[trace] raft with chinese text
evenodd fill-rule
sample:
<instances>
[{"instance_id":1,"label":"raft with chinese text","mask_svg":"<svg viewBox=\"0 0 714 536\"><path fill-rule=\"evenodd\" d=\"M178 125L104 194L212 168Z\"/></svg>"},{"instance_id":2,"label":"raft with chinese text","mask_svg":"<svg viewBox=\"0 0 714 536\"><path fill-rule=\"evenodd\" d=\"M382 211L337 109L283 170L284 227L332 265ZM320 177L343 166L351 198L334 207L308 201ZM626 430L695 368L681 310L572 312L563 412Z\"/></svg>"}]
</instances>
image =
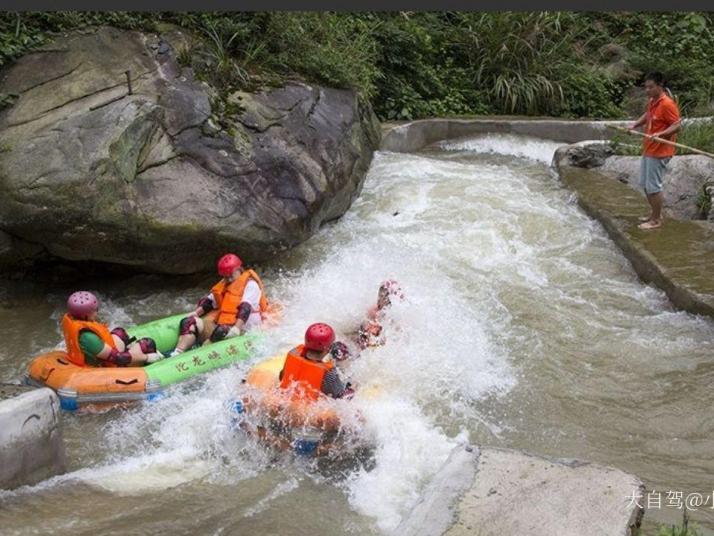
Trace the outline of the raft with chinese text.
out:
<instances>
[{"instance_id":1,"label":"raft with chinese text","mask_svg":"<svg viewBox=\"0 0 714 536\"><path fill-rule=\"evenodd\" d=\"M155 398L168 386L251 357L263 336L259 330L187 351L177 356L165 359L143 367L92 367L76 365L70 362L65 351L59 350L51 351L32 359L25 377L26 384L50 387L58 393L63 410L74 410L90 405L103 405ZM150 337L155 340L158 352L169 353L176 345L179 334L179 322L186 314L179 314L126 329L131 337Z\"/></svg>"}]
</instances>

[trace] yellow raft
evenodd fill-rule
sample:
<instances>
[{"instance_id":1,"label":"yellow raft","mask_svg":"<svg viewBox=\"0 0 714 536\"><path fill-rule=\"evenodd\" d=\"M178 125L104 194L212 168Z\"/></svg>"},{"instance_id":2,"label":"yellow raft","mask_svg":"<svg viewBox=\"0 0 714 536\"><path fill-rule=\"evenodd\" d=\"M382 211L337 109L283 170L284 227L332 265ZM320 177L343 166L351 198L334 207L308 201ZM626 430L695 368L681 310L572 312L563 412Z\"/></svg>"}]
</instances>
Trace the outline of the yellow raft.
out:
<instances>
[{"instance_id":1,"label":"yellow raft","mask_svg":"<svg viewBox=\"0 0 714 536\"><path fill-rule=\"evenodd\" d=\"M341 452L354 449L355 425L361 425L365 420L357 408L349 408L345 414L345 404L351 401L336 401L326 396L321 396L317 401L297 399L279 387L279 374L285 364L286 352L264 360L251 368L244 381L249 390L241 401L236 404L236 409L241 415L240 427L270 446L279 450L291 450L301 455L322 456L330 454L338 447ZM374 396L378 391L372 388L367 395Z\"/></svg>"}]
</instances>

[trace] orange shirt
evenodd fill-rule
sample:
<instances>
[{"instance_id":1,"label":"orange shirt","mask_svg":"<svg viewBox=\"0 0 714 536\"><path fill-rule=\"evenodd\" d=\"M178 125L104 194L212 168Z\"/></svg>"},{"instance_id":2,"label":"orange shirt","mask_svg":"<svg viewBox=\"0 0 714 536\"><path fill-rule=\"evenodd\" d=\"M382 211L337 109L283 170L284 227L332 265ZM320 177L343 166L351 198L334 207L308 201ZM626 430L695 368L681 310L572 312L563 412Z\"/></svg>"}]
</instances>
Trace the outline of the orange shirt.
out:
<instances>
[{"instance_id":1,"label":"orange shirt","mask_svg":"<svg viewBox=\"0 0 714 536\"><path fill-rule=\"evenodd\" d=\"M676 104L665 92L658 98L649 100L647 108L647 119L645 125L645 134L653 134L663 131L680 120L680 113ZM675 147L661 143L652 140L644 139L643 144L643 155L658 158L667 158L675 155ZM676 135L674 134L665 138L671 141L676 141Z\"/></svg>"}]
</instances>

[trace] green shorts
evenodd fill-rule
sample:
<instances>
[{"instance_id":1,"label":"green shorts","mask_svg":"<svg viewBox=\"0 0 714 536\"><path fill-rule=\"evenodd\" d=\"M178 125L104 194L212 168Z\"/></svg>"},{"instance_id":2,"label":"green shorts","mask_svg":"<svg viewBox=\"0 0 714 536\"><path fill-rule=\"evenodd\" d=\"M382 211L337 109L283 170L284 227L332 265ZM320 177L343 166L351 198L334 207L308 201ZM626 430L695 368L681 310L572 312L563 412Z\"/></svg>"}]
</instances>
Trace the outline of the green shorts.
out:
<instances>
[{"instance_id":1,"label":"green shorts","mask_svg":"<svg viewBox=\"0 0 714 536\"><path fill-rule=\"evenodd\" d=\"M640 177L640 185L647 194L654 194L662 191L663 177L667 165L671 158L659 158L644 156L641 158Z\"/></svg>"}]
</instances>

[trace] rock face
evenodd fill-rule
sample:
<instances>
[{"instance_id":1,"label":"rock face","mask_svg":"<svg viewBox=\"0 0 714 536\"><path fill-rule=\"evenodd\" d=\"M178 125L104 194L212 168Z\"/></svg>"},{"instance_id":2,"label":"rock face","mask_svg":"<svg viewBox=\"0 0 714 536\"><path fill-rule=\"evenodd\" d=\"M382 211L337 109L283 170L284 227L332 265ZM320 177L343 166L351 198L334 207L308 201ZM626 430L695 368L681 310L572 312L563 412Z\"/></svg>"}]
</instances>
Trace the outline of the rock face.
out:
<instances>
[{"instance_id":1,"label":"rock face","mask_svg":"<svg viewBox=\"0 0 714 536\"><path fill-rule=\"evenodd\" d=\"M700 219L706 219L707 214L702 214L701 208L702 196L706 195L705 187L714 180L714 160L703 156L691 155L674 156L669 163L663 179L664 186L663 190L665 201L665 211L670 215L683 220ZM605 161L598 171L611 178L616 179L643 194L639 185L640 163L640 158L631 156L612 156Z\"/></svg>"},{"instance_id":2,"label":"rock face","mask_svg":"<svg viewBox=\"0 0 714 536\"><path fill-rule=\"evenodd\" d=\"M18 94L16 102L0 114L0 233L0 264L40 252L71 260L88 260L134 266L138 269L168 273L190 273L212 268L218 255L230 249L252 261L267 259L278 250L306 240L323 222L341 216L358 194L381 134L374 113L350 91L315 87L298 82L254 94L238 93L230 96L223 117L212 117L216 93L176 63L174 49L181 35L156 36L105 28L91 34L65 36L22 58L2 75L0 92ZM128 94L125 73L130 70L133 94Z\"/></svg>"},{"instance_id":3,"label":"rock face","mask_svg":"<svg viewBox=\"0 0 714 536\"><path fill-rule=\"evenodd\" d=\"M492 536L514 535L551 536L595 535L600 536L629 536L637 533L644 511L639 505L643 504L644 486L639 479L618 469L576 460L549 459L518 451L490 447L465 449L456 447L437 475L421 495L419 502L394 533L409 536L465 536L469 535Z\"/></svg>"},{"instance_id":4,"label":"rock face","mask_svg":"<svg viewBox=\"0 0 714 536\"><path fill-rule=\"evenodd\" d=\"M0 489L9 489L23 485L31 485L51 476L65 471L65 452L61 424L59 399L56 394L49 388L36 389L20 386L0 384Z\"/></svg>"},{"instance_id":5,"label":"rock face","mask_svg":"<svg viewBox=\"0 0 714 536\"><path fill-rule=\"evenodd\" d=\"M590 142L587 141L574 144L568 147L567 154L570 165L578 167L589 168L602 166L605 162L614 152L610 144L606 142Z\"/></svg>"}]
</instances>

